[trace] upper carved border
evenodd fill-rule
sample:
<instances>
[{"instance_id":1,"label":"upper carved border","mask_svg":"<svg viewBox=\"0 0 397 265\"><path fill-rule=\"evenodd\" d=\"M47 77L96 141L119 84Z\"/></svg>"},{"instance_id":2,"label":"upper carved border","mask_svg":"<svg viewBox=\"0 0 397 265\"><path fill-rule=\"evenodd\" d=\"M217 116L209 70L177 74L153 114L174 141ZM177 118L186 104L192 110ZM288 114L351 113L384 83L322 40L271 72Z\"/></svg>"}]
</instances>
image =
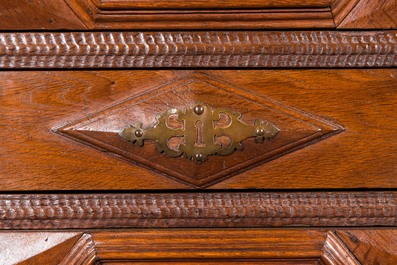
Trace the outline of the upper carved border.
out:
<instances>
[{"instance_id":1,"label":"upper carved border","mask_svg":"<svg viewBox=\"0 0 397 265\"><path fill-rule=\"evenodd\" d=\"M270 192L196 193L152 194L148 193L134 194L74 194L62 195L58 194L38 195L0 195L0 229L49 229L122 228L189 227L270 227L297 226L336 227L359 226L397 226L397 192L388 191L386 192Z\"/></svg>"},{"instance_id":2,"label":"upper carved border","mask_svg":"<svg viewBox=\"0 0 397 265\"><path fill-rule=\"evenodd\" d=\"M176 67L198 67L202 68L215 67L236 67L301 68L310 67L333 68L360 67L390 67L397 66L397 31L390 31L245 31L223 32L219 31L201 32L67 32L53 33L49 32L37 33L0 33L0 67L13 69L20 68L153 68Z\"/></svg>"}]
</instances>

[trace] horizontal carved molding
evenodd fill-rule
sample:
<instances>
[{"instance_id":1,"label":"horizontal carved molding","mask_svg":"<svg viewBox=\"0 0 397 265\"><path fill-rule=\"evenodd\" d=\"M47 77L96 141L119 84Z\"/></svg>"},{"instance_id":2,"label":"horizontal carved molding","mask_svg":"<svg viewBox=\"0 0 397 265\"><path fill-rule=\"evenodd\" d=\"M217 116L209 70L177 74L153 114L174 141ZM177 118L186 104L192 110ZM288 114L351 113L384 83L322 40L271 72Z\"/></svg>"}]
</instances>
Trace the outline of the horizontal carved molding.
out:
<instances>
[{"instance_id":1,"label":"horizontal carved molding","mask_svg":"<svg viewBox=\"0 0 397 265\"><path fill-rule=\"evenodd\" d=\"M397 226L397 192L245 192L236 192L234 193L180 193L172 194L168 193L158 194L73 194L61 195L57 194L47 195L0 195L0 229L44 229L93 228L138 228L161 227L244 227L323 226Z\"/></svg>"},{"instance_id":2,"label":"horizontal carved molding","mask_svg":"<svg viewBox=\"0 0 397 265\"><path fill-rule=\"evenodd\" d=\"M251 31L221 32L214 31L210 32L78 32L56 33L47 32L37 33L0 33L0 67L12 69L25 68L145 68L188 67L202 68L215 67L232 67L299 68L315 67L328 68L369 67L388 67L397 66L397 31L385 31L381 32L369 31L303 31L293 32Z\"/></svg>"}]
</instances>

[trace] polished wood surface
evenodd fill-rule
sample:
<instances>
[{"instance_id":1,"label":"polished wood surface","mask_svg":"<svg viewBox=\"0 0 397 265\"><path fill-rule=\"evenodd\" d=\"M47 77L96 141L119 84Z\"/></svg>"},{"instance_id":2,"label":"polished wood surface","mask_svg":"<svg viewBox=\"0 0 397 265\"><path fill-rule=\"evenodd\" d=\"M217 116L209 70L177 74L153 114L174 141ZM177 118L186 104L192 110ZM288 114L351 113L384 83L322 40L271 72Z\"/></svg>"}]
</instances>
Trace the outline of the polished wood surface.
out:
<instances>
[{"instance_id":1,"label":"polished wood surface","mask_svg":"<svg viewBox=\"0 0 397 265\"><path fill-rule=\"evenodd\" d=\"M341 238L345 244L353 253L362 264L373 264L392 265L397 263L397 231L390 229L386 229L384 230L360 230L338 231L337 235Z\"/></svg>"},{"instance_id":2,"label":"polished wood surface","mask_svg":"<svg viewBox=\"0 0 397 265\"><path fill-rule=\"evenodd\" d=\"M270 0L263 1L259 0L249 0L245 1L237 0L195 0L191 1L175 0L160 0L156 1L148 0L92 0L98 7L105 9L132 9L136 10L143 9L195 9L222 9L229 8L233 9L240 8L238 9L255 8L262 8L297 7L305 8L309 7L326 7L330 4L328 0Z\"/></svg>"},{"instance_id":3,"label":"polished wood surface","mask_svg":"<svg viewBox=\"0 0 397 265\"><path fill-rule=\"evenodd\" d=\"M151 169L128 163L104 152L54 133L56 129L108 108L133 97L145 97L145 91L155 91L163 86L198 73L205 79L218 81L233 87L235 93L248 93L256 97L272 101L283 108L289 108L344 126L344 132L322 141L237 174L210 187L214 189L235 189L258 188L266 189L395 188L397 146L394 140L396 133L396 82L396 69L377 70L311 70L235 71L231 70L217 71L107 71L0 72L3 81L1 100L1 137L8 140L0 147L1 164L0 175L4 190L106 190L163 189L186 189L191 187ZM143 113L149 118L157 113ZM180 161L176 159L169 162L178 165Z\"/></svg>"},{"instance_id":4,"label":"polished wood surface","mask_svg":"<svg viewBox=\"0 0 397 265\"><path fill-rule=\"evenodd\" d=\"M0 0L0 30L21 30L34 29L38 30L49 29L85 29L86 27L64 1L26 0L11 1L7 0Z\"/></svg>"},{"instance_id":5,"label":"polished wood surface","mask_svg":"<svg viewBox=\"0 0 397 265\"><path fill-rule=\"evenodd\" d=\"M331 3L331 9L334 21L336 27L339 27L342 22L351 11L360 1L361 0L331 0L330 5Z\"/></svg>"},{"instance_id":6,"label":"polished wood surface","mask_svg":"<svg viewBox=\"0 0 397 265\"><path fill-rule=\"evenodd\" d=\"M377 28L381 29L396 28L397 26L397 0L360 0L357 4L346 16L344 20L340 23L339 28L351 29L358 28L367 28L365 29Z\"/></svg>"}]
</instances>

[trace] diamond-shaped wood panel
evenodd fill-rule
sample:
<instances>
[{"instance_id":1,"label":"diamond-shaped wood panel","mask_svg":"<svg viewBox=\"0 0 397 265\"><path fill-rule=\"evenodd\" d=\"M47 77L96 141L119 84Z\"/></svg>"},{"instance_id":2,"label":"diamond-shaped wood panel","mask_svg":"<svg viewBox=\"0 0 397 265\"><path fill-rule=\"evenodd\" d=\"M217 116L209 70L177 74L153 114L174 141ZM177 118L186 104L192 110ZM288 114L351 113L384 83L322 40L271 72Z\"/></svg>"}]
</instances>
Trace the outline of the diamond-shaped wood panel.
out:
<instances>
[{"instance_id":1,"label":"diamond-shaped wood panel","mask_svg":"<svg viewBox=\"0 0 397 265\"><path fill-rule=\"evenodd\" d=\"M177 180L195 187L206 187L248 169L335 134L343 130L341 126L288 106L284 106L277 102L267 98L260 97L226 82L204 75L196 74L148 91L143 94L133 97L83 119L72 123L59 129L59 133L75 139L105 152L110 153L131 163L145 167L158 173ZM172 157L156 151L156 142L146 140L143 146L138 146L121 137L120 133L129 126L142 123L142 128L154 127L158 122L158 116L172 109L184 111L200 101L213 110L226 109L241 114L240 119L244 124L253 125L258 120L270 123L276 126L278 131L275 136L260 143L253 137L248 138L242 142L243 150L238 150L226 156L210 155L205 163L197 163L182 156Z\"/></svg>"}]
</instances>

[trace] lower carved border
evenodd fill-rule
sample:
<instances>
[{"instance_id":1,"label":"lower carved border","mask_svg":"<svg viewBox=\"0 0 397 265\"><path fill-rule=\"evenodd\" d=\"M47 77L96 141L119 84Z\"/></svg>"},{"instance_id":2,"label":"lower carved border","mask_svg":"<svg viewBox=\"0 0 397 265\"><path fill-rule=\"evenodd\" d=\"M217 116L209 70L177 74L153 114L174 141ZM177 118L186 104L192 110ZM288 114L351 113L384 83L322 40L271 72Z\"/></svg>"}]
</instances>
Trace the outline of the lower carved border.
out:
<instances>
[{"instance_id":1,"label":"lower carved border","mask_svg":"<svg viewBox=\"0 0 397 265\"><path fill-rule=\"evenodd\" d=\"M294 226L340 227L353 226L397 226L397 192L391 191L378 192L223 192L201 193L160 193L112 194L38 194L24 195L18 194L0 195L0 229L68 229L113 228L210 227L271 227Z\"/></svg>"}]
</instances>

